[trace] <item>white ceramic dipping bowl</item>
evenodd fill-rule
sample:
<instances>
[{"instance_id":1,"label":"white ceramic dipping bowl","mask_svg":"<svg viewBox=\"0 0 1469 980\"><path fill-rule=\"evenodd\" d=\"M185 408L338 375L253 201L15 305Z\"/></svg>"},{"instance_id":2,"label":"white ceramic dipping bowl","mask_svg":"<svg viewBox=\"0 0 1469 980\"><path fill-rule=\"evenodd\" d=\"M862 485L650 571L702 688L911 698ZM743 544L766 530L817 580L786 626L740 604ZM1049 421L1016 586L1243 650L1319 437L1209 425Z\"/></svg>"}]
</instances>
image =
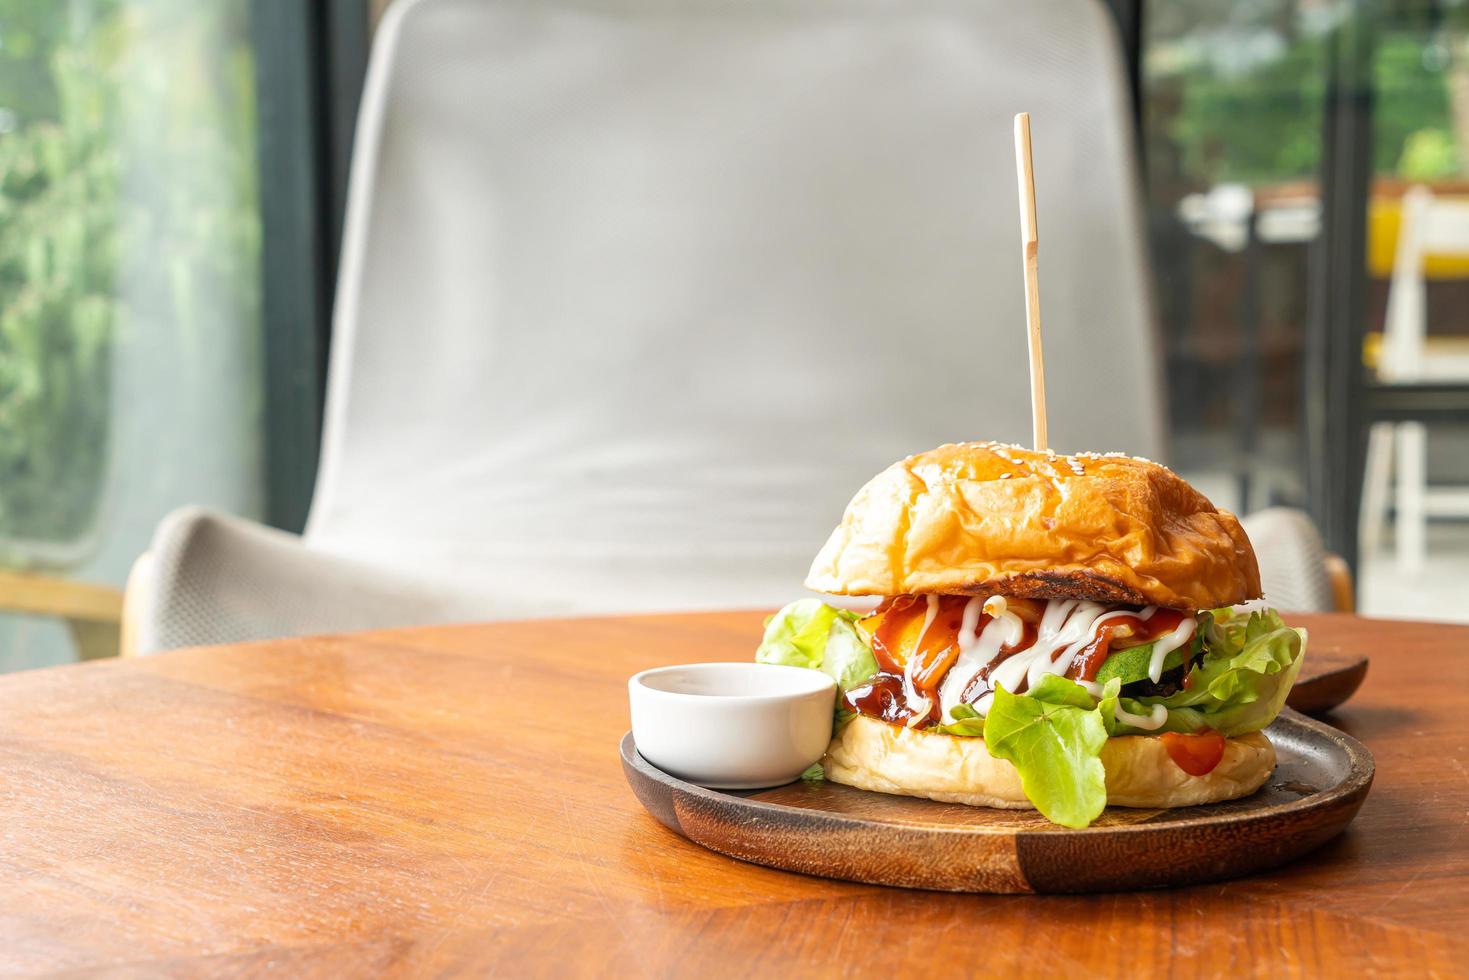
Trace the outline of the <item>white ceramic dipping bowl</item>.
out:
<instances>
[{"instance_id":1,"label":"white ceramic dipping bowl","mask_svg":"<svg viewBox=\"0 0 1469 980\"><path fill-rule=\"evenodd\" d=\"M779 785L793 781L823 755L831 736L837 684L819 670L754 663L712 663L665 667L644 671L629 678L629 694L633 733L639 753L653 765L683 780L715 788L746 789Z\"/></svg>"}]
</instances>

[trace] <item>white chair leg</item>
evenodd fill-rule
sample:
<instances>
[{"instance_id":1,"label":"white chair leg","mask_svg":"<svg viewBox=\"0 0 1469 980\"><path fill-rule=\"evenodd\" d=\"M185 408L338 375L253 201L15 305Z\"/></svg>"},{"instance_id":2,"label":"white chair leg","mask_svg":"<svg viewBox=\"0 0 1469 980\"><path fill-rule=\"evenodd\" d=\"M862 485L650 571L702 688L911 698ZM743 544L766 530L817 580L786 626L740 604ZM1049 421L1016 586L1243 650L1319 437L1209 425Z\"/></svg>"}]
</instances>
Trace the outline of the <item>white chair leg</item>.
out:
<instances>
[{"instance_id":1,"label":"white chair leg","mask_svg":"<svg viewBox=\"0 0 1469 980\"><path fill-rule=\"evenodd\" d=\"M1398 424L1396 507L1395 529L1398 564L1402 570L1410 572L1422 569L1426 552L1426 429L1422 423L1410 422Z\"/></svg>"},{"instance_id":2,"label":"white chair leg","mask_svg":"<svg viewBox=\"0 0 1469 980\"><path fill-rule=\"evenodd\" d=\"M1382 533L1389 504L1389 492L1393 466L1393 425L1389 423L1377 423L1369 430L1362 501L1359 522L1359 539L1361 554L1365 557L1374 556L1381 546Z\"/></svg>"}]
</instances>

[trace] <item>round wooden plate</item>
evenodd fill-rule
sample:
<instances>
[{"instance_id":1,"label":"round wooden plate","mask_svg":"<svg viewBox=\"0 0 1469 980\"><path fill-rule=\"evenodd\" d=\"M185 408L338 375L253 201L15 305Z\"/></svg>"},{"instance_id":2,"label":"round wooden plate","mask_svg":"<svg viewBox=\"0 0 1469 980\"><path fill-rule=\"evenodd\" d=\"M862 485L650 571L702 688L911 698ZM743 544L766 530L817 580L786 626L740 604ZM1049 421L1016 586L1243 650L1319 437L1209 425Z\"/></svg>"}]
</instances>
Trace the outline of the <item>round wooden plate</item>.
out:
<instances>
[{"instance_id":1,"label":"round wooden plate","mask_svg":"<svg viewBox=\"0 0 1469 980\"><path fill-rule=\"evenodd\" d=\"M1320 714L1336 708L1347 700L1360 686L1366 675L1369 661L1366 656L1337 648L1308 645L1301 671L1288 696L1287 702L1290 707L1309 714Z\"/></svg>"},{"instance_id":2,"label":"round wooden plate","mask_svg":"<svg viewBox=\"0 0 1469 980\"><path fill-rule=\"evenodd\" d=\"M638 754L630 731L620 743L627 781L648 811L671 830L711 850L762 865L821 876L894 886L987 893L1039 893L1125 890L1206 882L1277 866L1314 849L1344 830L1361 806L1373 780L1374 762L1364 746L1343 733L1288 709L1266 731L1278 750L1278 768L1266 786L1250 797L1221 804L1166 810L1110 808L1089 829L1071 830L1050 823L1034 811L976 808L868 792L826 781L802 781L768 790L726 791L703 788L678 779L654 767Z\"/></svg>"}]
</instances>

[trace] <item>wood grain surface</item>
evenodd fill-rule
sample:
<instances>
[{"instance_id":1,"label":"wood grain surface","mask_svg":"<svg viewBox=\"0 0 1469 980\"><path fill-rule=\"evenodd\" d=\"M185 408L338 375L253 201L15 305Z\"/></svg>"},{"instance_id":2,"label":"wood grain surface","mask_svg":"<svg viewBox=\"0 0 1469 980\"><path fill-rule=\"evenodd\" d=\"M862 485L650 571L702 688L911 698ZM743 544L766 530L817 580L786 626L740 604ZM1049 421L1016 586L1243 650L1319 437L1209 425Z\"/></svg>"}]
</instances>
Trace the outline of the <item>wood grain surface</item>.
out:
<instances>
[{"instance_id":1,"label":"wood grain surface","mask_svg":"<svg viewBox=\"0 0 1469 980\"><path fill-rule=\"evenodd\" d=\"M1312 715L1328 712L1345 703L1361 685L1367 674L1370 659L1364 654L1338 648L1317 649L1314 643L1308 642L1306 655L1296 682L1288 696L1288 706Z\"/></svg>"},{"instance_id":2,"label":"wood grain surface","mask_svg":"<svg viewBox=\"0 0 1469 980\"><path fill-rule=\"evenodd\" d=\"M861 882L948 891L988 893L1076 893L1197 884L1271 868L1302 856L1342 831L1358 811L1370 788L1374 764L1362 743L1323 723L1287 710L1266 732L1277 752L1277 765L1266 785L1246 798L1207 805L1163 809L1108 807L1090 827L1079 831L1055 825L1035 811L965 806L866 791L828 781L804 781L756 791L715 790L690 784L655 767L639 754L630 731L619 745L627 781L649 812L668 828L712 850L771 867Z\"/></svg>"},{"instance_id":3,"label":"wood grain surface","mask_svg":"<svg viewBox=\"0 0 1469 980\"><path fill-rule=\"evenodd\" d=\"M635 670L671 662L748 658L760 629L758 612L434 628L204 649L18 674L0 679L0 973L108 970L112 976L285 975L723 976L797 971L883 975L919 970L1144 978L1226 974L1464 976L1469 956L1469 628L1325 616L1301 617L1316 648L1369 653L1374 664L1360 692L1328 720L1363 741L1376 757L1377 781L1346 834L1287 868L1233 881L1168 891L1054 897L951 895L831 881L740 863L682 840L646 814L625 783L616 745L628 726L624 680Z\"/></svg>"}]
</instances>

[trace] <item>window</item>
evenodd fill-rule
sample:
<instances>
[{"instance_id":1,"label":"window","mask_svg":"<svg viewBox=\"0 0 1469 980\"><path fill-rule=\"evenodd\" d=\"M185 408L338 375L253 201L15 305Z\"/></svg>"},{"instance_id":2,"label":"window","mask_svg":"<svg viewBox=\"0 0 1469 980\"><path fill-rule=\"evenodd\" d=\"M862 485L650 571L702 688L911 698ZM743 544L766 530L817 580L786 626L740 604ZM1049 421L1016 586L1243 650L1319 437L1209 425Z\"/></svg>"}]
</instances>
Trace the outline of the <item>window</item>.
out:
<instances>
[{"instance_id":1,"label":"window","mask_svg":"<svg viewBox=\"0 0 1469 980\"><path fill-rule=\"evenodd\" d=\"M162 515L182 503L200 503L255 517L263 511L262 383L255 79L247 0L59 0L0 1L0 565L62 580L120 584ZM70 639L55 622L6 615L0 622L0 670L71 659Z\"/></svg>"},{"instance_id":2,"label":"window","mask_svg":"<svg viewBox=\"0 0 1469 980\"><path fill-rule=\"evenodd\" d=\"M1447 231L1415 258L1403 249L1412 215L1428 208L1450 215L1438 224L1469 229L1469 4L1370 4L1306 0L1219 4L1198 0L1155 0L1144 7L1141 77L1149 211L1172 391L1173 461L1222 505L1245 512L1273 504L1315 507L1336 547L1361 556L1358 571L1363 612L1416 617L1465 615L1452 591L1469 573L1469 436L1448 419L1469 417L1469 245ZM1396 425L1381 424L1383 399L1370 390L1372 382L1402 388L1433 384L1456 408ZM1328 388L1341 398L1313 418L1305 402ZM1361 250L1338 259L1332 252L1352 245L1353 216L1363 230ZM1346 353L1334 360L1312 344L1313 336ZM1351 430L1335 441L1318 431L1327 424ZM1344 118L1363 139L1340 139ZM1357 489L1364 491L1358 537ZM1323 492L1333 512L1322 515Z\"/></svg>"}]
</instances>

